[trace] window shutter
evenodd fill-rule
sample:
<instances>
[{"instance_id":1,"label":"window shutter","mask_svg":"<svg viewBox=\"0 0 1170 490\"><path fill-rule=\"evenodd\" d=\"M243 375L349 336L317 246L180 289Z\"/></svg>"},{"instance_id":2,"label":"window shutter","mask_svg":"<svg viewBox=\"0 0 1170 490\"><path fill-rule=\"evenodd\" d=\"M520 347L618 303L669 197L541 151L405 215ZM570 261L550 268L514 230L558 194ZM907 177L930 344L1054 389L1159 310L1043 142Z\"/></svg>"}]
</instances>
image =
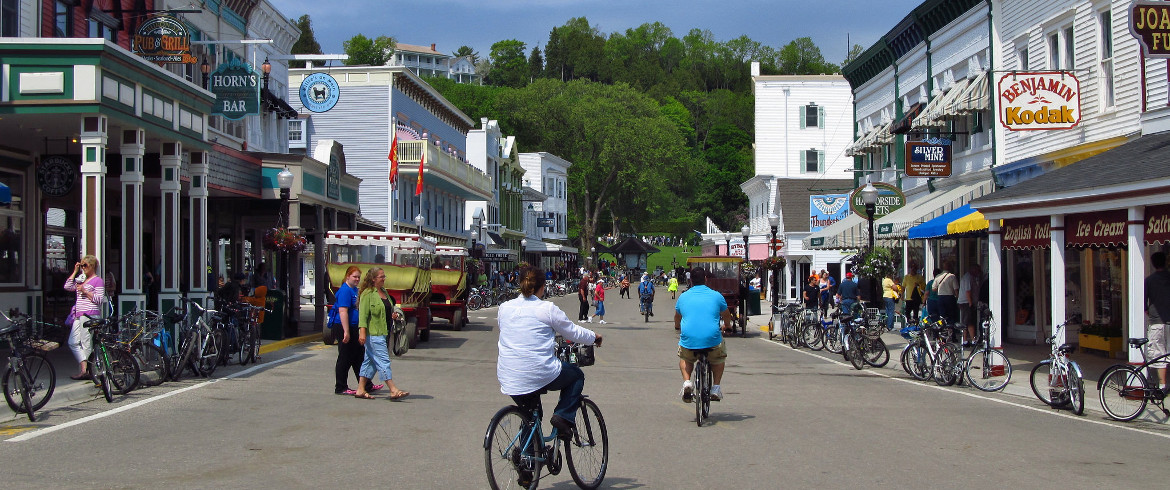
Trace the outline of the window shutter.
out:
<instances>
[{"instance_id":1,"label":"window shutter","mask_svg":"<svg viewBox=\"0 0 1170 490\"><path fill-rule=\"evenodd\" d=\"M817 163L818 173L825 173L825 155L823 150L817 150L817 159L818 159Z\"/></svg>"},{"instance_id":2,"label":"window shutter","mask_svg":"<svg viewBox=\"0 0 1170 490\"><path fill-rule=\"evenodd\" d=\"M818 113L817 118L818 116L817 123L818 127L823 128L828 127L825 123L825 113L824 106L818 106ZM823 163L823 158L822 161Z\"/></svg>"},{"instance_id":3,"label":"window shutter","mask_svg":"<svg viewBox=\"0 0 1170 490\"><path fill-rule=\"evenodd\" d=\"M799 125L800 129L804 129L807 127L806 122L806 107L808 107L803 105L798 107L798 115Z\"/></svg>"},{"instance_id":4,"label":"window shutter","mask_svg":"<svg viewBox=\"0 0 1170 490\"><path fill-rule=\"evenodd\" d=\"M802 150L797 153L799 153L800 169L800 173L805 173L807 168L806 155L805 151ZM802 127L804 126L802 123Z\"/></svg>"}]
</instances>

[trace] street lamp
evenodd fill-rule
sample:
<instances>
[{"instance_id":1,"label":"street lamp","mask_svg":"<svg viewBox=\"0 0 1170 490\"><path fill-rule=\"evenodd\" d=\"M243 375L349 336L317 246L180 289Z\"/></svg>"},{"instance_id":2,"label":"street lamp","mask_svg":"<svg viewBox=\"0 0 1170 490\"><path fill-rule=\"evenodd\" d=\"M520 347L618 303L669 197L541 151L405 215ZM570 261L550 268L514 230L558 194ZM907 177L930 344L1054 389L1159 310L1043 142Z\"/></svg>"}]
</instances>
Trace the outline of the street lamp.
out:
<instances>
[{"instance_id":1,"label":"street lamp","mask_svg":"<svg viewBox=\"0 0 1170 490\"><path fill-rule=\"evenodd\" d=\"M528 243L527 239L525 238L520 240L520 261L523 262L525 261L525 250Z\"/></svg>"},{"instance_id":2,"label":"street lamp","mask_svg":"<svg viewBox=\"0 0 1170 490\"><path fill-rule=\"evenodd\" d=\"M277 181L280 191L280 197L282 201L281 207L283 211L282 221L281 225L286 228L289 226L288 213L288 202L290 198L290 193L294 178L294 174L286 167L277 174Z\"/></svg>"},{"instance_id":3,"label":"street lamp","mask_svg":"<svg viewBox=\"0 0 1170 490\"><path fill-rule=\"evenodd\" d=\"M729 232L725 232L724 234L725 244L726 246L725 251L727 256L731 256L730 251L730 245L731 233Z\"/></svg>"},{"instance_id":4,"label":"street lamp","mask_svg":"<svg viewBox=\"0 0 1170 490\"><path fill-rule=\"evenodd\" d=\"M741 229L741 233L744 245L744 261L749 262L748 247L748 241L751 231L750 226L745 224ZM748 313L747 308L748 301L746 295L741 295L741 318L746 319ZM740 275L741 285L743 285L749 279ZM746 326L746 321L741 323L741 326ZM746 328L743 333L746 337Z\"/></svg>"},{"instance_id":5,"label":"street lamp","mask_svg":"<svg viewBox=\"0 0 1170 490\"><path fill-rule=\"evenodd\" d=\"M592 246L591 245L590 252L591 252L590 259L590 268L591 270L596 262L596 247Z\"/></svg>"},{"instance_id":6,"label":"street lamp","mask_svg":"<svg viewBox=\"0 0 1170 490\"><path fill-rule=\"evenodd\" d=\"M204 89L208 90L209 74L211 71L211 67L207 60L205 56L200 65L200 70L203 76L202 84Z\"/></svg>"},{"instance_id":7,"label":"street lamp","mask_svg":"<svg viewBox=\"0 0 1170 490\"><path fill-rule=\"evenodd\" d=\"M473 228L470 233L470 237L471 245L469 253L469 256L474 257L476 248L476 243L479 238L479 231Z\"/></svg>"},{"instance_id":8,"label":"street lamp","mask_svg":"<svg viewBox=\"0 0 1170 490\"><path fill-rule=\"evenodd\" d=\"M865 206L869 230L869 239L868 243L870 253L875 248L874 225L874 216L876 209L876 203L878 199L879 192L872 184L872 182L867 182L867 185L862 189L861 194L862 200ZM880 280L880 278L870 278L869 297L870 301L876 302L877 298L875 288L876 284L876 280Z\"/></svg>"},{"instance_id":9,"label":"street lamp","mask_svg":"<svg viewBox=\"0 0 1170 490\"><path fill-rule=\"evenodd\" d=\"M272 66L267 56L261 66L263 75L263 87L266 91L268 89L271 70Z\"/></svg>"},{"instance_id":10,"label":"street lamp","mask_svg":"<svg viewBox=\"0 0 1170 490\"><path fill-rule=\"evenodd\" d=\"M771 241L769 245L770 249L770 256L775 258L776 252L775 244L777 236L779 223L780 219L778 215L774 214L770 214L768 218L771 234ZM773 314L777 312L779 293L778 295L779 281L779 275L777 270L770 270L772 296Z\"/></svg>"},{"instance_id":11,"label":"street lamp","mask_svg":"<svg viewBox=\"0 0 1170 490\"><path fill-rule=\"evenodd\" d=\"M414 217L414 222L416 225L420 239L420 246L421 244L421 239L423 235L423 226L425 222L424 216L420 213Z\"/></svg>"},{"instance_id":12,"label":"street lamp","mask_svg":"<svg viewBox=\"0 0 1170 490\"><path fill-rule=\"evenodd\" d=\"M748 253L748 248L747 246L751 231L750 226L745 224L741 229L741 233L744 243L744 260L747 261L749 260Z\"/></svg>"}]
</instances>

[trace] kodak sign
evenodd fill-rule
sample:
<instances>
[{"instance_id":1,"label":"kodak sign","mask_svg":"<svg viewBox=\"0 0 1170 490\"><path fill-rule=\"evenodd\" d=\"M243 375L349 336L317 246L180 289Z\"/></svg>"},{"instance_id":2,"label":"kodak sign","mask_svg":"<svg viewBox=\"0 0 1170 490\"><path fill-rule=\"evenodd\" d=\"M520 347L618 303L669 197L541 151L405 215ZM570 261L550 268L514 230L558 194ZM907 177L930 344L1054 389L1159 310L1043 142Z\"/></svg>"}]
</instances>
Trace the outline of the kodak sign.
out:
<instances>
[{"instance_id":1,"label":"kodak sign","mask_svg":"<svg viewBox=\"0 0 1170 490\"><path fill-rule=\"evenodd\" d=\"M1079 80L1071 72L1024 72L1005 74L998 82L999 116L1001 124L1008 129L1016 131L1031 130L1054 130L1069 129L1078 125L1081 117L1080 91Z\"/></svg>"}]
</instances>

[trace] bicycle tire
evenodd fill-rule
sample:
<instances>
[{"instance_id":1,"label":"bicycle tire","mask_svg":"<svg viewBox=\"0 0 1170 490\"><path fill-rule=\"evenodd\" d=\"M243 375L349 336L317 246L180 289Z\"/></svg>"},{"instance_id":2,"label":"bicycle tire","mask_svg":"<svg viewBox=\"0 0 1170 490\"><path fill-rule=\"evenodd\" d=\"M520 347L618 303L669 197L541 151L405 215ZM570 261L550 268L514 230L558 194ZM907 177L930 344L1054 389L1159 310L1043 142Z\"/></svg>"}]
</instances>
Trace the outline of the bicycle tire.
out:
<instances>
[{"instance_id":1,"label":"bicycle tire","mask_svg":"<svg viewBox=\"0 0 1170 490\"><path fill-rule=\"evenodd\" d=\"M903 362L909 364L908 371L914 378L920 381L929 381L933 376L933 359L926 346L921 343L917 343L908 347L904 352L905 359Z\"/></svg>"},{"instance_id":2,"label":"bicycle tire","mask_svg":"<svg viewBox=\"0 0 1170 490\"><path fill-rule=\"evenodd\" d=\"M866 343L866 349L864 353L864 357L865 363L877 368L882 368L888 364L890 356L888 347L880 337L875 339L868 339Z\"/></svg>"},{"instance_id":3,"label":"bicycle tire","mask_svg":"<svg viewBox=\"0 0 1170 490\"><path fill-rule=\"evenodd\" d=\"M1129 366L1115 366L1108 369L1102 377L1101 386L1099 390L1099 398L1103 409L1109 417L1119 421L1129 421L1138 417L1146 408L1148 401L1145 393L1146 379L1140 372Z\"/></svg>"},{"instance_id":4,"label":"bicycle tire","mask_svg":"<svg viewBox=\"0 0 1170 490\"><path fill-rule=\"evenodd\" d=\"M1030 373L1030 385L1034 395L1048 406L1053 406L1053 402L1049 391L1052 365L1052 359L1047 359L1038 363L1032 369Z\"/></svg>"},{"instance_id":5,"label":"bicycle tire","mask_svg":"<svg viewBox=\"0 0 1170 490\"><path fill-rule=\"evenodd\" d=\"M161 348L151 343L138 343L133 346L132 354L139 365L139 371L138 384L145 386L157 386L167 379L168 374L166 356Z\"/></svg>"},{"instance_id":6,"label":"bicycle tire","mask_svg":"<svg viewBox=\"0 0 1170 490\"><path fill-rule=\"evenodd\" d=\"M247 363L251 363L254 364L258 362L257 355L259 347L259 324L250 323L248 327L246 338L246 344L247 349L246 358Z\"/></svg>"},{"instance_id":7,"label":"bicycle tire","mask_svg":"<svg viewBox=\"0 0 1170 490\"><path fill-rule=\"evenodd\" d=\"M23 356L24 369L29 381L28 400L24 401L15 397L21 390L22 380L20 374L16 370L9 366L2 381L2 387L7 404L16 413L23 413L34 412L44 407L54 393L56 380L55 369L47 357L39 353L30 353ZM31 410L23 409L31 405ZM30 417L30 421L35 421Z\"/></svg>"},{"instance_id":8,"label":"bicycle tire","mask_svg":"<svg viewBox=\"0 0 1170 490\"><path fill-rule=\"evenodd\" d=\"M523 487L535 489L540 479L540 462L532 455L523 455L524 450L527 446L527 431L535 425L529 412L517 406L508 406L501 409L493 416L485 434L484 442L485 458L485 467L489 485L494 490L512 488L525 479ZM523 472L531 472L524 476Z\"/></svg>"},{"instance_id":9,"label":"bicycle tire","mask_svg":"<svg viewBox=\"0 0 1170 490\"><path fill-rule=\"evenodd\" d=\"M843 348L840 332L838 325L835 323L823 332L823 339L824 349L829 352L835 354L842 354Z\"/></svg>"},{"instance_id":10,"label":"bicycle tire","mask_svg":"<svg viewBox=\"0 0 1170 490\"><path fill-rule=\"evenodd\" d=\"M210 377L218 367L219 355L222 340L218 331L213 331L206 335L202 348L197 359L200 375L204 377Z\"/></svg>"},{"instance_id":11,"label":"bicycle tire","mask_svg":"<svg viewBox=\"0 0 1170 490\"><path fill-rule=\"evenodd\" d=\"M848 342L847 358L856 370L862 370L866 364L864 352L867 350L868 340L865 336L850 334L851 337Z\"/></svg>"},{"instance_id":12,"label":"bicycle tire","mask_svg":"<svg viewBox=\"0 0 1170 490\"><path fill-rule=\"evenodd\" d=\"M825 329L819 324L811 324L806 326L801 331L803 342L811 351L818 351L824 349L824 335Z\"/></svg>"},{"instance_id":13,"label":"bicycle tire","mask_svg":"<svg viewBox=\"0 0 1170 490\"><path fill-rule=\"evenodd\" d=\"M125 395L134 390L138 385L138 381L140 374L139 364L129 350L119 347L112 347L108 349L110 363L107 370L110 374L111 392L116 395Z\"/></svg>"},{"instance_id":14,"label":"bicycle tire","mask_svg":"<svg viewBox=\"0 0 1170 490\"><path fill-rule=\"evenodd\" d=\"M180 345L180 350L175 363L170 367L171 381L179 381L183 376L184 371L190 369L195 376L199 376L198 367L192 360L196 346L196 333L193 331L189 331L184 335Z\"/></svg>"},{"instance_id":15,"label":"bicycle tire","mask_svg":"<svg viewBox=\"0 0 1170 490\"><path fill-rule=\"evenodd\" d=\"M1001 351L989 348L984 348L971 354L965 365L965 370L967 381L981 391L990 392L1002 390L1010 380L1012 372L1012 367L1010 361Z\"/></svg>"},{"instance_id":16,"label":"bicycle tire","mask_svg":"<svg viewBox=\"0 0 1170 490\"><path fill-rule=\"evenodd\" d=\"M111 374L104 368L100 368L101 374L96 374L100 371L95 370L94 373L95 378L99 385L101 391L107 403L112 403L113 401Z\"/></svg>"},{"instance_id":17,"label":"bicycle tire","mask_svg":"<svg viewBox=\"0 0 1170 490\"><path fill-rule=\"evenodd\" d=\"M935 383L941 386L952 386L957 382L958 378L955 367L959 361L958 352L959 347L950 343L946 343L939 346L934 366L933 376Z\"/></svg>"},{"instance_id":18,"label":"bicycle tire","mask_svg":"<svg viewBox=\"0 0 1170 490\"><path fill-rule=\"evenodd\" d=\"M581 407L575 422L576 431L571 440L565 443L565 454L570 473L577 485L582 489L593 490L600 486L604 478L608 465L608 434L604 419L598 406L591 399L583 397ZM583 464L587 469L578 468L578 464Z\"/></svg>"},{"instance_id":19,"label":"bicycle tire","mask_svg":"<svg viewBox=\"0 0 1170 490\"><path fill-rule=\"evenodd\" d=\"M472 311L478 310L482 303L482 301L478 294L473 294L468 298L467 305L468 309Z\"/></svg>"},{"instance_id":20,"label":"bicycle tire","mask_svg":"<svg viewBox=\"0 0 1170 490\"><path fill-rule=\"evenodd\" d=\"M19 389L21 400L21 405L24 407L32 407L30 394L31 388L31 383L27 376L27 372L24 372L20 377ZM25 412L30 422L36 422L35 409L29 409Z\"/></svg>"},{"instance_id":21,"label":"bicycle tire","mask_svg":"<svg viewBox=\"0 0 1170 490\"><path fill-rule=\"evenodd\" d=\"M698 427L702 427L702 425L709 412L710 390L710 386L706 386L709 367L705 359L700 359L695 362L692 376L693 384L693 401L695 405L696 423ZM708 408L704 408L705 402Z\"/></svg>"},{"instance_id":22,"label":"bicycle tire","mask_svg":"<svg viewBox=\"0 0 1170 490\"><path fill-rule=\"evenodd\" d=\"M1075 415L1083 415L1085 406L1083 381L1081 378L1079 368L1070 360L1070 367L1067 378L1068 382L1066 387L1072 411Z\"/></svg>"}]
</instances>

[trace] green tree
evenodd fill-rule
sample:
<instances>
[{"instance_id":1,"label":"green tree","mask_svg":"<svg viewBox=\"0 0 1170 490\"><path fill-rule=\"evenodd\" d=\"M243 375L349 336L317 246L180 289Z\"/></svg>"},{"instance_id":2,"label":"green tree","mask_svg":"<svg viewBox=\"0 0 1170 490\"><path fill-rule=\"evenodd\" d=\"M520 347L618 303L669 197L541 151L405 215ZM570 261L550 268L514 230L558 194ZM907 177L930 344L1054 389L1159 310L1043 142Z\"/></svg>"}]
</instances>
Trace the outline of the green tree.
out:
<instances>
[{"instance_id":1,"label":"green tree","mask_svg":"<svg viewBox=\"0 0 1170 490\"><path fill-rule=\"evenodd\" d=\"M820 74L826 74L839 72L839 67L825 61L821 51L809 37L802 37L794 40L783 47L779 53L779 68L782 74L797 75Z\"/></svg>"},{"instance_id":2,"label":"green tree","mask_svg":"<svg viewBox=\"0 0 1170 490\"><path fill-rule=\"evenodd\" d=\"M525 43L514 39L496 42L492 45L489 57L491 62L491 72L485 77L490 85L519 88L525 86L529 76L528 63L525 56Z\"/></svg>"},{"instance_id":3,"label":"green tree","mask_svg":"<svg viewBox=\"0 0 1170 490\"><path fill-rule=\"evenodd\" d=\"M382 66L391 60L397 42L392 37L380 36L375 39L371 39L359 33L343 43L343 48L348 57L344 64L349 65L359 65Z\"/></svg>"},{"instance_id":4,"label":"green tree","mask_svg":"<svg viewBox=\"0 0 1170 490\"><path fill-rule=\"evenodd\" d=\"M847 65L853 61L859 58L864 51L864 47L858 44L854 44L850 49L846 57L842 62L841 66L843 67Z\"/></svg>"},{"instance_id":5,"label":"green tree","mask_svg":"<svg viewBox=\"0 0 1170 490\"><path fill-rule=\"evenodd\" d=\"M297 21L289 21L295 23L300 31L300 34L297 40L292 46L290 50L290 54L322 54L321 46L316 40L312 27L310 18L307 14L301 16ZM307 64L303 61L290 60L289 65L292 68L304 68Z\"/></svg>"},{"instance_id":6,"label":"green tree","mask_svg":"<svg viewBox=\"0 0 1170 490\"><path fill-rule=\"evenodd\" d=\"M469 46L463 45L458 48L452 55L457 58L464 57L470 57L470 61L474 66L479 60L479 53L475 51Z\"/></svg>"},{"instance_id":7,"label":"green tree","mask_svg":"<svg viewBox=\"0 0 1170 490\"><path fill-rule=\"evenodd\" d=\"M539 47L534 47L532 50L528 60L529 76L529 82L534 81L534 80L543 76L544 68L544 61Z\"/></svg>"},{"instance_id":8,"label":"green tree","mask_svg":"<svg viewBox=\"0 0 1170 490\"><path fill-rule=\"evenodd\" d=\"M605 59L605 37L598 28L592 26L584 16L570 19L565 25L552 30L546 49L546 68L554 76L558 74L560 79L565 81L581 78L597 81L603 77L602 69Z\"/></svg>"}]
</instances>

